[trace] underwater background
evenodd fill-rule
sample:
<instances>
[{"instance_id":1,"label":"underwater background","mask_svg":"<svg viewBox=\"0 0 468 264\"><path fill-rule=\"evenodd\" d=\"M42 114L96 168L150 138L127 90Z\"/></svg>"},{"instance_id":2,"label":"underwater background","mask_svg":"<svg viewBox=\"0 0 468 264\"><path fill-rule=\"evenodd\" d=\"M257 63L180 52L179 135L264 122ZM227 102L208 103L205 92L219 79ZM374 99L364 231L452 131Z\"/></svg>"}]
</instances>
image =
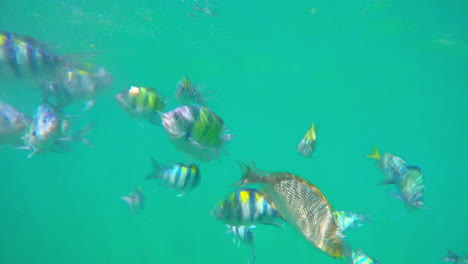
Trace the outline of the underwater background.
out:
<instances>
[{"instance_id":1,"label":"underwater background","mask_svg":"<svg viewBox=\"0 0 468 264\"><path fill-rule=\"evenodd\" d=\"M98 123L88 137L95 149L76 143L68 153L46 152L28 159L27 152L4 146L0 149L0 213L0 263L247 263L250 253L248 246L235 247L223 224L208 214L216 203L233 189L229 185L240 179L241 171L236 161L254 161L259 168L268 171L286 171L302 176L320 188L335 209L370 213L374 221L347 233L347 242L383 263L442 263L447 248L459 253L468 252L467 210L468 132L468 2L460 0L403 1L399 0L257 1L210 0L197 2L201 9L208 5L212 13L195 10L192 0L124 1L23 1L1 0L0 30L27 35L54 47L59 54L94 54L90 60L106 68L113 76L113 85L79 121L84 124L94 120ZM114 94L133 85L150 85L171 99L169 110L179 106L174 99L175 85L184 74L210 94L208 106L222 118L234 137L219 160L199 162L202 175L200 187L179 198L175 192L143 178L151 172L150 156L159 161L198 162L173 148L161 126L142 125L125 114L113 98ZM270 226L257 226L255 240L257 263L340 263L316 249L288 227L283 230ZM425 209L408 210L402 201L389 196L394 187L378 185L385 176L366 155L372 152L373 146L401 157L410 164L420 166L425 176ZM30 115L41 100L39 91L25 87L31 84L11 80L0 80L0 99ZM317 125L317 147L312 158L305 158L296 153L296 147L311 123ZM147 197L144 212L133 216L120 197L132 191L138 183ZM78 105L66 109L72 112L80 111Z\"/></svg>"}]
</instances>

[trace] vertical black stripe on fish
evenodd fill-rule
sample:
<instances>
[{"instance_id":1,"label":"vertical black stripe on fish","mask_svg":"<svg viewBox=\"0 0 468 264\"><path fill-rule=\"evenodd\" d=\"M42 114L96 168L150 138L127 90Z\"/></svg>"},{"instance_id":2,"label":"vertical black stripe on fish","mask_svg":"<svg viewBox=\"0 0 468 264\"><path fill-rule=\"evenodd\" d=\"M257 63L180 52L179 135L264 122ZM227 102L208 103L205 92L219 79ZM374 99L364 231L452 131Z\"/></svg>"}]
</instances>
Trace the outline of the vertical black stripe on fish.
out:
<instances>
[{"instance_id":1,"label":"vertical black stripe on fish","mask_svg":"<svg viewBox=\"0 0 468 264\"><path fill-rule=\"evenodd\" d=\"M53 59L51 55L47 52L40 48L38 48L37 51L41 56L42 62L42 66L43 64L44 69L48 69L52 68L53 64Z\"/></svg>"},{"instance_id":2,"label":"vertical black stripe on fish","mask_svg":"<svg viewBox=\"0 0 468 264\"><path fill-rule=\"evenodd\" d=\"M249 197L249 203L250 207L249 208L250 219L252 223L255 221L256 211L256 194L254 190L248 189Z\"/></svg>"},{"instance_id":3,"label":"vertical black stripe on fish","mask_svg":"<svg viewBox=\"0 0 468 264\"><path fill-rule=\"evenodd\" d=\"M187 172L185 174L185 179L182 189L185 189L186 188L188 183L189 183L190 180L191 182L191 171L189 166L186 167L186 166L183 167L187 168Z\"/></svg>"},{"instance_id":4,"label":"vertical black stripe on fish","mask_svg":"<svg viewBox=\"0 0 468 264\"><path fill-rule=\"evenodd\" d=\"M198 168L199 167L195 167L195 173L196 171L195 178L195 182L193 187L197 187L199 184L201 179L200 172Z\"/></svg>"},{"instance_id":5,"label":"vertical black stripe on fish","mask_svg":"<svg viewBox=\"0 0 468 264\"><path fill-rule=\"evenodd\" d=\"M6 57L7 61L16 77L20 78L21 76L19 69L18 61L17 61L15 45L13 38L13 36L9 33L5 33L6 41L4 45L4 53Z\"/></svg>"},{"instance_id":6,"label":"vertical black stripe on fish","mask_svg":"<svg viewBox=\"0 0 468 264\"><path fill-rule=\"evenodd\" d=\"M236 219L238 222L239 224L244 219L242 211L242 203L240 199L240 191L236 191L235 194L234 201L236 205L234 209L235 209L236 215Z\"/></svg>"},{"instance_id":7,"label":"vertical black stripe on fish","mask_svg":"<svg viewBox=\"0 0 468 264\"><path fill-rule=\"evenodd\" d=\"M30 68L33 73L36 73L38 69L38 63L34 47L30 42L25 42L26 44L26 50L27 54L28 62Z\"/></svg>"}]
</instances>

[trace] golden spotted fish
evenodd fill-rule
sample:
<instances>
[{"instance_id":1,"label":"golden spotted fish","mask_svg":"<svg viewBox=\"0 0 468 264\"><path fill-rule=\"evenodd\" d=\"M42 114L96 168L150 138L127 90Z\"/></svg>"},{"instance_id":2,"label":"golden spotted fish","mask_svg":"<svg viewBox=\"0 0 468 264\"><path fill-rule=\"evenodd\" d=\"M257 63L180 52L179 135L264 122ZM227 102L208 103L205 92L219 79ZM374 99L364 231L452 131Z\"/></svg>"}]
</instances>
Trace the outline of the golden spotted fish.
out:
<instances>
[{"instance_id":1,"label":"golden spotted fish","mask_svg":"<svg viewBox=\"0 0 468 264\"><path fill-rule=\"evenodd\" d=\"M277 210L286 220L292 227L302 234L305 239L312 243L318 248L330 256L336 258L343 258L345 255L345 243L339 225L336 221L331 206L326 198L317 187L298 176L285 172L278 172L270 173L262 172L246 165L240 162L243 172L242 179L236 185L257 184L261 185L261 191L266 195L266 199L275 204Z\"/></svg>"}]
</instances>

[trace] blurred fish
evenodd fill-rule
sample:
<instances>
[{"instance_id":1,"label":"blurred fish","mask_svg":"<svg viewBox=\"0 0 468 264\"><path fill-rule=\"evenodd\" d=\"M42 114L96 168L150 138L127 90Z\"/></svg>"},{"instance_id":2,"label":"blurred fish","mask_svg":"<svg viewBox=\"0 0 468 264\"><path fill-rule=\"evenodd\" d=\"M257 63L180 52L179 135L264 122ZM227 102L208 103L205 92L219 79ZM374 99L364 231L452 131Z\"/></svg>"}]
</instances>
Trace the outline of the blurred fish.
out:
<instances>
[{"instance_id":1,"label":"blurred fish","mask_svg":"<svg viewBox=\"0 0 468 264\"><path fill-rule=\"evenodd\" d=\"M245 226L246 225L238 226L233 226L227 225L228 229L227 233L232 233L234 237L233 238L233 242L239 249L241 241L251 247L252 253L252 255L249 260L249 263L254 264L256 259L256 251L254 245L254 236L255 232L251 231L256 227L255 225Z\"/></svg>"},{"instance_id":2,"label":"blurred fish","mask_svg":"<svg viewBox=\"0 0 468 264\"><path fill-rule=\"evenodd\" d=\"M257 170L255 171L250 167L240 162L243 173L242 178L236 185L255 184L261 185L261 192L265 194L266 199L274 204L279 213L285 218L287 223L303 235L303 237L330 256L336 258L343 258L345 255L346 244L339 225L336 221L333 215L333 211L328 201L318 188L304 179L295 175L285 172L280 172L268 173Z\"/></svg>"},{"instance_id":3,"label":"blurred fish","mask_svg":"<svg viewBox=\"0 0 468 264\"><path fill-rule=\"evenodd\" d=\"M37 107L33 116L33 120L28 132L23 138L25 145L22 149L28 149L32 151L27 158L30 158L39 152L43 152L51 150L54 151L58 151L62 148L65 141L80 141L91 147L91 144L83 137L91 130L89 125L82 129L76 132L71 132L69 128L70 124L70 120L63 119L61 115L51 106L47 104L42 104Z\"/></svg>"},{"instance_id":4,"label":"blurred fish","mask_svg":"<svg viewBox=\"0 0 468 264\"><path fill-rule=\"evenodd\" d=\"M133 215L134 214L138 213L143 210L145 202L146 199L140 186L137 185L135 191L130 193L126 196L122 196L121 198L129 207Z\"/></svg>"},{"instance_id":5,"label":"blurred fish","mask_svg":"<svg viewBox=\"0 0 468 264\"><path fill-rule=\"evenodd\" d=\"M42 86L44 101L54 104L56 107L60 108L65 107L74 102L81 101L87 101L87 105L84 110L88 110L94 103L95 98L100 94L104 92L108 86L112 83L112 77L105 69L99 66L90 65L86 68L72 67L59 67L52 80L44 82Z\"/></svg>"},{"instance_id":6,"label":"blurred fish","mask_svg":"<svg viewBox=\"0 0 468 264\"><path fill-rule=\"evenodd\" d=\"M421 172L420 168L413 166L406 173L402 175L397 183L398 188L398 192L394 196L406 202L406 204L416 208L424 208L424 194L425 188L423 180L422 172Z\"/></svg>"},{"instance_id":7,"label":"blurred fish","mask_svg":"<svg viewBox=\"0 0 468 264\"><path fill-rule=\"evenodd\" d=\"M30 37L8 32L0 32L0 77L4 77L6 75L11 74L18 78L20 78L26 75L35 75L43 73L50 73L58 65L63 63L62 57L53 54L46 49L44 44L39 43L38 41Z\"/></svg>"},{"instance_id":8,"label":"blurred fish","mask_svg":"<svg viewBox=\"0 0 468 264\"><path fill-rule=\"evenodd\" d=\"M10 105L2 102L0 102L0 144L5 144L16 143L21 140L21 137L25 132L28 126L30 125L31 121L26 115L20 112L16 109Z\"/></svg>"},{"instance_id":9,"label":"blurred fish","mask_svg":"<svg viewBox=\"0 0 468 264\"><path fill-rule=\"evenodd\" d=\"M391 184L395 183L400 179L398 178L409 170L409 166L405 161L400 158L389 153L384 153L384 155L381 155L377 147L374 147L373 153L366 155L366 157L377 160L376 164L378 168L382 170L386 174L386 178L382 184Z\"/></svg>"},{"instance_id":10,"label":"blurred fish","mask_svg":"<svg viewBox=\"0 0 468 264\"><path fill-rule=\"evenodd\" d=\"M351 256L349 260L349 264L378 264L379 262L365 254L361 249L356 249L358 250L352 251Z\"/></svg>"},{"instance_id":11,"label":"blurred fish","mask_svg":"<svg viewBox=\"0 0 468 264\"><path fill-rule=\"evenodd\" d=\"M197 187L199 185L201 178L200 171L198 165L193 164L187 165L180 163L172 163L167 165L161 168L155 159L151 159L154 168L154 172L145 179L158 179L162 181L166 187L180 192L181 193L177 196L181 196Z\"/></svg>"},{"instance_id":12,"label":"blurred fish","mask_svg":"<svg viewBox=\"0 0 468 264\"><path fill-rule=\"evenodd\" d=\"M161 124L160 112L162 112L165 106L166 102L165 98L152 88L146 87L139 87L133 86L129 89L123 90L123 91L115 95L115 98L122 108L130 115L136 118L146 119L155 124Z\"/></svg>"},{"instance_id":13,"label":"blurred fish","mask_svg":"<svg viewBox=\"0 0 468 264\"><path fill-rule=\"evenodd\" d=\"M468 264L468 258L463 258L457 255L452 251L450 250L446 250L448 251L446 256L443 259L444 261L449 262L461 264Z\"/></svg>"},{"instance_id":14,"label":"blurred fish","mask_svg":"<svg viewBox=\"0 0 468 264\"><path fill-rule=\"evenodd\" d=\"M201 92L197 86L191 83L191 82L188 77L184 76L183 76L181 80L177 83L176 90L176 98L183 104L192 104L192 103L201 105L202 106L206 106L206 103Z\"/></svg>"},{"instance_id":15,"label":"blurred fish","mask_svg":"<svg viewBox=\"0 0 468 264\"><path fill-rule=\"evenodd\" d=\"M315 150L316 144L316 131L315 127L313 123L311 123L311 127L310 128L305 134L303 138L299 144L298 143L297 151L302 155L306 157L310 156L313 152Z\"/></svg>"},{"instance_id":16,"label":"blurred fish","mask_svg":"<svg viewBox=\"0 0 468 264\"><path fill-rule=\"evenodd\" d=\"M162 114L162 122L170 141L181 151L197 158L203 161L210 161L220 156L220 151L233 136L229 134L224 134L227 130L222 119L208 108L192 105L184 105L172 111Z\"/></svg>"},{"instance_id":17,"label":"blurred fish","mask_svg":"<svg viewBox=\"0 0 468 264\"><path fill-rule=\"evenodd\" d=\"M363 222L368 222L370 218L369 217L369 216L357 213L345 211L334 211L333 214L335 218L335 220L338 224L340 228L341 232L345 232L346 230L351 229L359 228L363 226Z\"/></svg>"},{"instance_id":18,"label":"blurred fish","mask_svg":"<svg viewBox=\"0 0 468 264\"><path fill-rule=\"evenodd\" d=\"M406 204L416 208L420 208L424 207L424 190L425 190L422 171L419 167L410 165L408 164L399 157L386 153L382 156L376 147L374 149L374 153L366 156L377 160L377 166L385 172L386 178L383 184L395 184L397 187L397 192L391 195L397 198L403 200Z\"/></svg>"},{"instance_id":19,"label":"blurred fish","mask_svg":"<svg viewBox=\"0 0 468 264\"><path fill-rule=\"evenodd\" d=\"M234 191L229 194L220 201L210 213L210 214L226 224L233 226L262 224L278 226L282 228L283 226L280 220L285 220L278 212L265 198L258 190L251 188L242 188Z\"/></svg>"}]
</instances>

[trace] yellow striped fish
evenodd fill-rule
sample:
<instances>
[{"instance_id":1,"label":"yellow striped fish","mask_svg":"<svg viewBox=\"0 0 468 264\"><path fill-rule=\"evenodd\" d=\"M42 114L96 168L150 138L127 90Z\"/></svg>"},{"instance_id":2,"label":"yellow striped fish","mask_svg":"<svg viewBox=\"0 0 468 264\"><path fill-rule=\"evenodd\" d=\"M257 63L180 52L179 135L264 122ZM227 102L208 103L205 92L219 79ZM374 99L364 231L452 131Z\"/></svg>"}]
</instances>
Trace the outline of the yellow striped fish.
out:
<instances>
[{"instance_id":1,"label":"yellow striped fish","mask_svg":"<svg viewBox=\"0 0 468 264\"><path fill-rule=\"evenodd\" d=\"M152 159L152 162L154 170L152 174L145 179L158 179L162 181L166 187L175 190L179 192L179 196L181 196L197 187L200 183L201 177L200 171L198 165L193 164L187 165L181 163L177 163L173 162L162 167L158 164L156 160Z\"/></svg>"},{"instance_id":2,"label":"yellow striped fish","mask_svg":"<svg viewBox=\"0 0 468 264\"><path fill-rule=\"evenodd\" d=\"M326 198L317 187L298 176L285 172L268 173L255 170L244 164L240 163L243 170L242 180L236 185L255 184L260 184L262 193L266 194L266 199L274 204L279 213L285 218L287 223L303 235L303 237L327 254L335 258L343 258L345 255L345 243L340 228L333 215L333 210Z\"/></svg>"},{"instance_id":3,"label":"yellow striped fish","mask_svg":"<svg viewBox=\"0 0 468 264\"><path fill-rule=\"evenodd\" d=\"M258 190L251 188L242 188L232 192L220 201L210 213L210 214L226 224L233 226L262 224L271 225L282 227L281 220L284 220L278 212L265 198Z\"/></svg>"},{"instance_id":4,"label":"yellow striped fish","mask_svg":"<svg viewBox=\"0 0 468 264\"><path fill-rule=\"evenodd\" d=\"M177 83L176 92L176 98L183 104L188 104L193 103L198 104L202 106L206 106L206 103L200 91L195 84L193 84L187 76L183 76L181 80Z\"/></svg>"},{"instance_id":5,"label":"yellow striped fish","mask_svg":"<svg viewBox=\"0 0 468 264\"><path fill-rule=\"evenodd\" d=\"M115 95L115 98L122 108L130 115L136 118L146 119L155 124L160 124L160 117L159 113L164 109L166 102L165 98L161 95L154 89L149 87L140 87L132 86L132 87L121 92Z\"/></svg>"},{"instance_id":6,"label":"yellow striped fish","mask_svg":"<svg viewBox=\"0 0 468 264\"><path fill-rule=\"evenodd\" d=\"M351 255L350 264L379 264L379 262L365 254L361 249L356 249L358 250L352 251Z\"/></svg>"},{"instance_id":7,"label":"yellow striped fish","mask_svg":"<svg viewBox=\"0 0 468 264\"><path fill-rule=\"evenodd\" d=\"M194 105L185 105L162 115L162 122L170 141L180 150L203 161L210 161L220 156L220 152L227 142L231 140L232 135L225 133L227 130L222 119L216 114L208 108Z\"/></svg>"}]
</instances>

